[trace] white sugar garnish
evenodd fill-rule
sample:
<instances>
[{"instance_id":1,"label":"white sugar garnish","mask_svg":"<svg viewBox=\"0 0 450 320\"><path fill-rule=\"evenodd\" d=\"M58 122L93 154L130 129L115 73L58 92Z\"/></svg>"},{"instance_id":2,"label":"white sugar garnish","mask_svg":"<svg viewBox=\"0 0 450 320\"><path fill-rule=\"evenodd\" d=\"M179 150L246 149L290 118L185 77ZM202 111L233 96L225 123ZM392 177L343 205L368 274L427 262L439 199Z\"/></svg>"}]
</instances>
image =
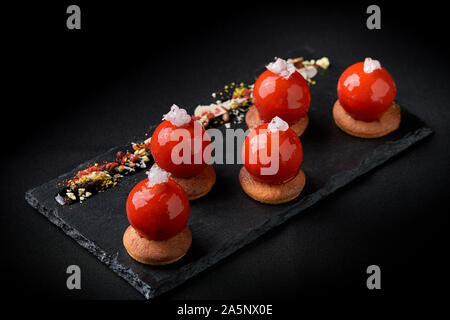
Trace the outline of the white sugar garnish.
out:
<instances>
[{"instance_id":1,"label":"white sugar garnish","mask_svg":"<svg viewBox=\"0 0 450 320\"><path fill-rule=\"evenodd\" d=\"M152 166L150 170L146 172L148 179L147 186L149 187L153 187L154 185L162 183L167 182L170 176L170 173L162 169L159 166L155 165L153 166Z\"/></svg>"},{"instance_id":2,"label":"white sugar garnish","mask_svg":"<svg viewBox=\"0 0 450 320\"><path fill-rule=\"evenodd\" d=\"M191 121L191 117L187 112L185 109L180 108L176 105L174 103L171 108L170 112L169 112L163 116L163 120L165 120L170 121L173 125L177 126L181 126Z\"/></svg>"},{"instance_id":3,"label":"white sugar garnish","mask_svg":"<svg viewBox=\"0 0 450 320\"><path fill-rule=\"evenodd\" d=\"M377 69L381 69L381 65L379 61L377 60L372 60L372 59L368 57L369 58L365 58L364 65L364 72L367 73L371 73L375 70Z\"/></svg>"},{"instance_id":4,"label":"white sugar garnish","mask_svg":"<svg viewBox=\"0 0 450 320\"><path fill-rule=\"evenodd\" d=\"M286 79L288 79L296 70L295 66L291 63L287 62L286 60L279 58L277 58L275 62L271 62L265 67L270 71L281 76Z\"/></svg>"},{"instance_id":5,"label":"white sugar garnish","mask_svg":"<svg viewBox=\"0 0 450 320\"><path fill-rule=\"evenodd\" d=\"M271 120L271 121L268 126L268 131L274 133L278 131L285 131L289 129L289 124L277 116Z\"/></svg>"}]
</instances>

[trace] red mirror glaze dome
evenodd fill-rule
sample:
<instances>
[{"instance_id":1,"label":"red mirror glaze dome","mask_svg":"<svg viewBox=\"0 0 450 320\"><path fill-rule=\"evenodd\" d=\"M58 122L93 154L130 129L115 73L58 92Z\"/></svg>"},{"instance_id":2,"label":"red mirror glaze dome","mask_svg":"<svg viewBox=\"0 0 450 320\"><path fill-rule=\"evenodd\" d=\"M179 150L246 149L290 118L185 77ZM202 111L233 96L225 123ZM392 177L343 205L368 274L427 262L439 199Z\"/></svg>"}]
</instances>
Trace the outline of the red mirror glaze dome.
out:
<instances>
[{"instance_id":1,"label":"red mirror glaze dome","mask_svg":"<svg viewBox=\"0 0 450 320\"><path fill-rule=\"evenodd\" d=\"M190 206L189 201L183 189L176 183L172 180L157 184L151 187L147 185L149 179L144 179L135 186L131 191L128 196L126 205L127 217L133 228L142 236L150 240L164 240L172 237L179 233L186 227L189 216Z\"/></svg>"},{"instance_id":2,"label":"red mirror glaze dome","mask_svg":"<svg viewBox=\"0 0 450 320\"><path fill-rule=\"evenodd\" d=\"M150 144L152 156L159 167L169 172L175 177L185 178L192 177L200 173L205 168L206 163L209 159L211 153L210 151L204 159L204 154L205 148L212 143L205 133L205 129L201 124L197 122L198 128L194 133L194 120L180 127L175 126L169 121L165 120L157 127L152 136ZM172 158L172 151L184 138L180 133L188 135L189 139L188 143L190 146L190 154L186 157L190 159L189 163L182 162L177 164ZM184 157L183 150L176 149L176 153L182 161ZM185 129L184 133L176 130L178 129ZM194 148L198 145L200 148ZM194 144L194 138L196 141Z\"/></svg>"},{"instance_id":3,"label":"red mirror glaze dome","mask_svg":"<svg viewBox=\"0 0 450 320\"><path fill-rule=\"evenodd\" d=\"M306 115L309 108L311 99L309 86L305 79L297 72L292 73L288 79L285 78L266 69L257 79L253 88L254 104L258 111L261 118L264 122L270 122L276 115L290 124L293 124Z\"/></svg>"},{"instance_id":4,"label":"red mirror glaze dome","mask_svg":"<svg viewBox=\"0 0 450 320\"><path fill-rule=\"evenodd\" d=\"M266 123L254 129L246 138L243 145L242 158L244 165L248 172L258 180L270 184L280 184L288 182L296 176L298 172L303 159L303 154L302 145L299 138L292 129L288 129L285 131L278 131L279 146L277 154L273 155L278 161L278 170L272 174L263 174L261 169L271 167L272 162L266 161L265 157L272 159L272 143L276 143L276 140L273 140L273 134L267 130L268 124Z\"/></svg>"},{"instance_id":5,"label":"red mirror glaze dome","mask_svg":"<svg viewBox=\"0 0 450 320\"><path fill-rule=\"evenodd\" d=\"M396 86L393 79L386 69L382 68L374 70L369 73L364 72L364 62L359 62L347 68L342 74L339 79L337 87L337 92L339 101L342 106L353 118L368 122L376 121L389 109L396 95Z\"/></svg>"}]
</instances>

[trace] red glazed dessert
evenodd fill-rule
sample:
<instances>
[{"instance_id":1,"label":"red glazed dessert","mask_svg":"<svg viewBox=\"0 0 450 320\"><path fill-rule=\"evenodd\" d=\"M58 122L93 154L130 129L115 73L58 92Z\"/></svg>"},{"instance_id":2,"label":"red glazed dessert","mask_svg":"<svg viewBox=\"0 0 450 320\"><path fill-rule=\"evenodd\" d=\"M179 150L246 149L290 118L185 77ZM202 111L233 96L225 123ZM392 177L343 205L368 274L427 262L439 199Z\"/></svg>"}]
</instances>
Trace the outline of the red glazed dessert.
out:
<instances>
[{"instance_id":1,"label":"red glazed dessert","mask_svg":"<svg viewBox=\"0 0 450 320\"><path fill-rule=\"evenodd\" d=\"M205 131L204 127L197 121L192 119L185 110L173 105L170 112L163 117L164 121L157 127L152 136L150 145L152 154L156 164L161 168L171 173L172 179L182 186L190 200L195 199L207 194L211 189L215 182L215 171L207 162L210 158L212 150L211 142ZM198 187L198 180L202 181L201 188Z\"/></svg>"},{"instance_id":2,"label":"red glazed dessert","mask_svg":"<svg viewBox=\"0 0 450 320\"><path fill-rule=\"evenodd\" d=\"M158 265L174 262L183 256L191 245L191 236L187 224L190 208L189 201L183 189L176 183L169 179L169 174L158 167L153 167L148 173L149 178L141 181L133 188L129 194L126 205L127 216L131 225L124 234L123 243L129 255L139 262Z\"/></svg>"},{"instance_id":3,"label":"red glazed dessert","mask_svg":"<svg viewBox=\"0 0 450 320\"><path fill-rule=\"evenodd\" d=\"M374 138L383 136L397 129L400 123L400 108L394 101L396 94L396 86L394 81L388 71L382 67L379 61L366 58L364 62L360 62L353 65L346 69L342 74L338 82L337 88L338 100L335 104L333 111L333 115L336 123L342 130L352 135L364 138Z\"/></svg>"},{"instance_id":4,"label":"red glazed dessert","mask_svg":"<svg viewBox=\"0 0 450 320\"><path fill-rule=\"evenodd\" d=\"M127 216L130 223L137 232L144 237L150 240L165 240L181 232L186 226L188 220L190 207L186 194L180 186L172 180L149 187L148 178L138 183L131 191L128 197L126 206Z\"/></svg>"},{"instance_id":5,"label":"red glazed dessert","mask_svg":"<svg viewBox=\"0 0 450 320\"><path fill-rule=\"evenodd\" d=\"M276 117L268 124L263 124L253 130L244 141L242 157L244 165L240 172L239 179L242 187L247 194L254 199L264 203L275 204L287 202L297 197L303 189L305 182L305 176L303 172L300 168L303 158L303 154L302 145L299 138L289 127L288 123L277 117Z\"/></svg>"},{"instance_id":6,"label":"red glazed dessert","mask_svg":"<svg viewBox=\"0 0 450 320\"><path fill-rule=\"evenodd\" d=\"M300 135L307 126L307 113L311 102L310 92L308 84L301 74L297 72L295 66L282 59L278 59L274 62L269 64L266 71L261 74L256 81L253 89L254 103L255 109L251 109L246 117L247 124L252 128L256 127L262 123L267 123L277 116L288 122L292 129Z\"/></svg>"},{"instance_id":7,"label":"red glazed dessert","mask_svg":"<svg viewBox=\"0 0 450 320\"><path fill-rule=\"evenodd\" d=\"M278 131L277 139L268 129L267 123L256 128L248 135L244 142L243 162L247 171L260 181L271 184L279 184L286 183L297 175L303 158L302 146L299 138L290 128L285 131ZM279 168L271 174L264 174L263 168L268 169L272 164L272 162L267 163L262 155L267 155L267 158L272 159L276 158L278 163ZM251 158L257 160L252 163ZM272 143L280 146L272 146Z\"/></svg>"}]
</instances>

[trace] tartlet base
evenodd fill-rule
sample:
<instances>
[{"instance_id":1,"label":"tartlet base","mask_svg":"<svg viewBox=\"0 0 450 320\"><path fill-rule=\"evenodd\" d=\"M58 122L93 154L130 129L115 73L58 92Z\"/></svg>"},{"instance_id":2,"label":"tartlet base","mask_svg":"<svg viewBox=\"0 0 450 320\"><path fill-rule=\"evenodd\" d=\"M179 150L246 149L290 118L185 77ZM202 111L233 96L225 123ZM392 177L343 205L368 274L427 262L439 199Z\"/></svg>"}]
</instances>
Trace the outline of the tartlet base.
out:
<instances>
[{"instance_id":1,"label":"tartlet base","mask_svg":"<svg viewBox=\"0 0 450 320\"><path fill-rule=\"evenodd\" d=\"M356 137L369 139L382 137L398 129L401 121L401 110L399 105L393 102L391 106L382 116L379 120L368 122L355 119L344 109L338 99L333 108L333 117L336 124L340 129L348 134Z\"/></svg>"},{"instance_id":2,"label":"tartlet base","mask_svg":"<svg viewBox=\"0 0 450 320\"><path fill-rule=\"evenodd\" d=\"M291 180L283 184L275 185L265 183L255 179L246 169L244 165L240 170L239 177L240 183L245 193L253 199L260 202L268 204L279 204L291 201L299 196L304 188L306 180L304 172L300 168L297 175Z\"/></svg>"},{"instance_id":3,"label":"tartlet base","mask_svg":"<svg viewBox=\"0 0 450 320\"><path fill-rule=\"evenodd\" d=\"M168 239L159 241L151 240L141 237L135 229L130 225L126 230L123 236L123 244L129 255L135 260L143 264L156 265L165 265L176 262L186 254L191 245L192 241L191 233L188 226L176 235Z\"/></svg>"}]
</instances>

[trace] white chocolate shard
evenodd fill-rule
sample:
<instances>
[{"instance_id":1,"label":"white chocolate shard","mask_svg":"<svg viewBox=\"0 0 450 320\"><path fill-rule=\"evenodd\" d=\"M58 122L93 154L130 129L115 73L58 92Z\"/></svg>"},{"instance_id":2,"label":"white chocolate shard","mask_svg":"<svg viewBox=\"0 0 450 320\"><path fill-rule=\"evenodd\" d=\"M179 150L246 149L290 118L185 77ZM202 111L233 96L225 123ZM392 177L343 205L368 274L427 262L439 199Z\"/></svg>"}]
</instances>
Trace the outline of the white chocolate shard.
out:
<instances>
[{"instance_id":1,"label":"white chocolate shard","mask_svg":"<svg viewBox=\"0 0 450 320\"><path fill-rule=\"evenodd\" d=\"M313 66L307 66L296 70L303 76L303 77L306 80L311 79L316 76L316 75L318 71L316 70L318 69Z\"/></svg>"}]
</instances>

